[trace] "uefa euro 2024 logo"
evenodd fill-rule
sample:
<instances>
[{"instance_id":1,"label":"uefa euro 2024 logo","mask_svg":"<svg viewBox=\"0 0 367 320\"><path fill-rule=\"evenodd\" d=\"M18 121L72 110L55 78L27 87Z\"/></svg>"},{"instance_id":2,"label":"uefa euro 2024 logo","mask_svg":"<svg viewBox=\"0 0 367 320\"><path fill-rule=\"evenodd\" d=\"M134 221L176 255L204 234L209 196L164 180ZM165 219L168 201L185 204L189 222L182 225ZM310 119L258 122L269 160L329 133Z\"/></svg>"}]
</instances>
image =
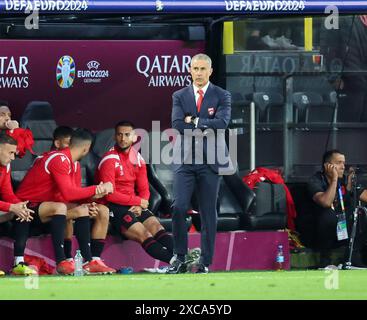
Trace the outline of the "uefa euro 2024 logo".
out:
<instances>
[{"instance_id":1,"label":"uefa euro 2024 logo","mask_svg":"<svg viewBox=\"0 0 367 320\"><path fill-rule=\"evenodd\" d=\"M59 61L58 61L56 73L56 78L58 85L62 88L70 88L72 85L74 81L75 77L75 63L72 57L70 56L64 55L66 56L61 57Z\"/></svg>"}]
</instances>

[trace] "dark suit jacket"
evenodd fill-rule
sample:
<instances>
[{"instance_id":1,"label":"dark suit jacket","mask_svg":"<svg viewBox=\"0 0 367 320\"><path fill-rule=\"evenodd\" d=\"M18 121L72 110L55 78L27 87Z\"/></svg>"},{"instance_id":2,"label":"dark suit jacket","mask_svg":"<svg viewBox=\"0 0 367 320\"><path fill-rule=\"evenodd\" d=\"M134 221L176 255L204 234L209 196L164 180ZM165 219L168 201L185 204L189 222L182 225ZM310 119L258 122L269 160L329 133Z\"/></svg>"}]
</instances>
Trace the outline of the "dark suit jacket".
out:
<instances>
[{"instance_id":1,"label":"dark suit jacket","mask_svg":"<svg viewBox=\"0 0 367 320\"><path fill-rule=\"evenodd\" d=\"M175 171L183 164L189 163L192 157L192 163L198 163L204 157L212 170L217 173L224 174L233 173L233 167L228 155L228 151L225 141L225 130L229 123L231 116L231 96L229 92L221 88L210 83L204 97L199 114L198 115L195 99L194 91L192 85L177 91L173 95L172 123L172 127L178 131L180 135L176 137L173 154L174 166ZM185 123L184 118L188 115L199 117L199 121L196 130L194 125ZM194 144L196 148L194 153L192 152ZM182 138L185 132L186 139Z\"/></svg>"}]
</instances>

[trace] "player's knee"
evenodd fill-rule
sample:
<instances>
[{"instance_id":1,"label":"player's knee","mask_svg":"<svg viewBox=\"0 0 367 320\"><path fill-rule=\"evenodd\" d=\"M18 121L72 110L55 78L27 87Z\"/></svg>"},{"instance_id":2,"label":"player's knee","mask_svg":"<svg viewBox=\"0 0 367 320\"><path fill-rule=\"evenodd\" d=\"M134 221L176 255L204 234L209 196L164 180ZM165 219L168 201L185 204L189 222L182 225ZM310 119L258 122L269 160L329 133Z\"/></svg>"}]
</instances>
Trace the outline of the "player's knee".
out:
<instances>
[{"instance_id":1,"label":"player's knee","mask_svg":"<svg viewBox=\"0 0 367 320\"><path fill-rule=\"evenodd\" d=\"M128 238L131 240L133 240L142 244L144 241L150 237L152 237L152 235L147 229L143 228L139 228L139 229L132 230L128 230Z\"/></svg>"},{"instance_id":2,"label":"player's knee","mask_svg":"<svg viewBox=\"0 0 367 320\"><path fill-rule=\"evenodd\" d=\"M61 203L54 203L52 207L52 211L53 215L66 215L67 211L67 208L65 204Z\"/></svg>"},{"instance_id":3,"label":"player's knee","mask_svg":"<svg viewBox=\"0 0 367 320\"><path fill-rule=\"evenodd\" d=\"M144 229L140 231L138 235L140 243L142 243L149 238L153 237L152 236L152 235L148 230L144 228Z\"/></svg>"},{"instance_id":4,"label":"player's knee","mask_svg":"<svg viewBox=\"0 0 367 320\"><path fill-rule=\"evenodd\" d=\"M155 235L157 233L162 230L164 230L164 228L158 221L154 221L150 224L149 228L150 232Z\"/></svg>"},{"instance_id":5,"label":"player's knee","mask_svg":"<svg viewBox=\"0 0 367 320\"><path fill-rule=\"evenodd\" d=\"M83 217L89 216L89 211L88 207L83 205L84 206L80 206L76 208L75 209L76 215L78 218Z\"/></svg>"},{"instance_id":6,"label":"player's knee","mask_svg":"<svg viewBox=\"0 0 367 320\"><path fill-rule=\"evenodd\" d=\"M108 224L109 220L109 209L107 207L103 206L102 206L100 207L99 208L99 214L97 215L97 219L104 223Z\"/></svg>"}]
</instances>

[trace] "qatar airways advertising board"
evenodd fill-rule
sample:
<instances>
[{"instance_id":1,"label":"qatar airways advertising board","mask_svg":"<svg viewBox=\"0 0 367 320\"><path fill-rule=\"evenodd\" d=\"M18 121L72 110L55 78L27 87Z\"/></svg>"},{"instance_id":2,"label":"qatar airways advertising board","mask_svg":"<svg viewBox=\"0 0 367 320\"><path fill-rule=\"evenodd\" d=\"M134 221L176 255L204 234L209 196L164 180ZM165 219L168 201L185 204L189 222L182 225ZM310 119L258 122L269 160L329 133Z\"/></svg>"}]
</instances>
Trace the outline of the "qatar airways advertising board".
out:
<instances>
[{"instance_id":1,"label":"qatar airways advertising board","mask_svg":"<svg viewBox=\"0 0 367 320\"><path fill-rule=\"evenodd\" d=\"M173 92L191 84L189 69L192 56L204 51L205 43L201 41L192 41L188 42L175 40L150 41L112 40L0 40L0 100L8 100L15 119L19 120L27 104L31 101L47 101L52 105L57 124L88 128L95 131L113 127L116 122L123 119L129 119L139 127L150 130L152 120L160 120L162 129L169 127Z\"/></svg>"}]
</instances>

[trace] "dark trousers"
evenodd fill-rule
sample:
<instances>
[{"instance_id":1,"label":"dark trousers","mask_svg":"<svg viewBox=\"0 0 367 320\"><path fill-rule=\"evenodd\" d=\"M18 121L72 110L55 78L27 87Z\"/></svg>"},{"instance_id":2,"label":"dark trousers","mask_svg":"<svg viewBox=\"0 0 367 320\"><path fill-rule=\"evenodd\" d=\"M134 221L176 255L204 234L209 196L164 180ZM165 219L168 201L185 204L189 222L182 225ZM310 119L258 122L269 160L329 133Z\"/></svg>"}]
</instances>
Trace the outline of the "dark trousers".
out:
<instances>
[{"instance_id":1,"label":"dark trousers","mask_svg":"<svg viewBox=\"0 0 367 320\"><path fill-rule=\"evenodd\" d=\"M197 196L199 203L199 208L201 220L201 250L202 248L201 263L209 266L212 262L214 252L217 222L217 211L216 206L219 188L219 178L218 174L211 170L209 166L205 164L198 164L194 165L184 164L174 173L173 192L174 196L173 207L173 224L174 252L179 256L183 256L187 253L188 247L188 238L186 226L186 218L187 212L191 207L191 200L194 190L198 193Z\"/></svg>"},{"instance_id":2,"label":"dark trousers","mask_svg":"<svg viewBox=\"0 0 367 320\"><path fill-rule=\"evenodd\" d=\"M316 239L317 243L316 244L317 248L322 252L327 252L334 248L338 247L339 243L341 245L346 244L346 241L340 241L341 243L338 242L336 233L337 223L337 217L335 212L331 209L326 209L319 212L316 219L317 223L316 230L316 235L317 233Z\"/></svg>"},{"instance_id":3,"label":"dark trousers","mask_svg":"<svg viewBox=\"0 0 367 320\"><path fill-rule=\"evenodd\" d=\"M316 221L317 221L317 246L320 252L327 252L334 248L349 244L349 238L345 240L338 241L336 232L337 226L337 216L334 210L330 209L326 209L318 213ZM359 214L358 219L356 235L354 242L354 250L360 251L365 244L366 240L366 227L367 225L365 216ZM347 222L348 236L350 237L352 232L353 222L353 212L347 212L346 216Z\"/></svg>"}]
</instances>

